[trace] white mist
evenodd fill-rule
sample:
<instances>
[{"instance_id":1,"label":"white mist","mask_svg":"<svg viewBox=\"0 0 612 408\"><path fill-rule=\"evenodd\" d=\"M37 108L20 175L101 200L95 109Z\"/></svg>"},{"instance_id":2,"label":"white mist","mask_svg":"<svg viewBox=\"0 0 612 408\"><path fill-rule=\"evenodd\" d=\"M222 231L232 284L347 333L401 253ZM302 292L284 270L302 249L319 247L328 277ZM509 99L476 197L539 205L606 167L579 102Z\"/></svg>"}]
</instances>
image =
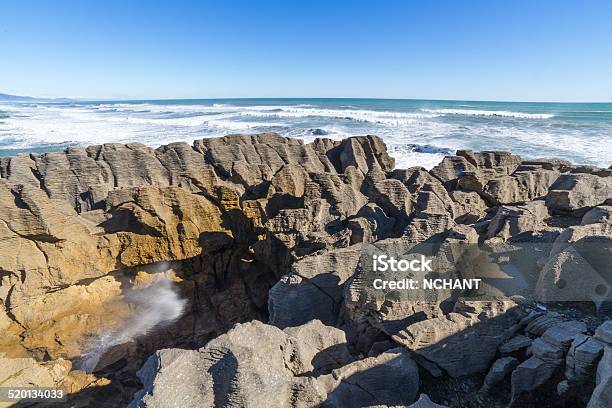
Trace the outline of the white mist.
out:
<instances>
[{"instance_id":1,"label":"white mist","mask_svg":"<svg viewBox=\"0 0 612 408\"><path fill-rule=\"evenodd\" d=\"M126 342L149 333L153 328L165 326L175 321L183 314L186 304L186 300L180 297L174 285L170 280L164 279L152 282L148 287L140 289L132 289L126 295L126 301L134 308L129 318L117 330L100 334L93 342L86 352L76 364L78 369L88 372L94 371L102 355L112 347Z\"/></svg>"}]
</instances>

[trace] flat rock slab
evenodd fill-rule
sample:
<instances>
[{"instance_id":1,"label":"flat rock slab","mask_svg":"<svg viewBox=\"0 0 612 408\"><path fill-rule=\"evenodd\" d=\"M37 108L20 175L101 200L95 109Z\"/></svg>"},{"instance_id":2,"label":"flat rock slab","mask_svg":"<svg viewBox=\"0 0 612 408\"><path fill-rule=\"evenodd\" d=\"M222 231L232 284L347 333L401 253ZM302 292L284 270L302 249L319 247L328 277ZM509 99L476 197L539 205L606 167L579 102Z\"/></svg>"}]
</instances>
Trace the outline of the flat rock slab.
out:
<instances>
[{"instance_id":1,"label":"flat rock slab","mask_svg":"<svg viewBox=\"0 0 612 408\"><path fill-rule=\"evenodd\" d=\"M529 338L520 334L513 337L499 347L499 351L503 354L507 354L515 352L528 347L534 342Z\"/></svg>"},{"instance_id":2,"label":"flat rock slab","mask_svg":"<svg viewBox=\"0 0 612 408\"><path fill-rule=\"evenodd\" d=\"M559 347L548 342L542 338L537 338L533 343L531 349L534 356L543 360L548 361L560 361L563 357L563 350Z\"/></svg>"},{"instance_id":3,"label":"flat rock slab","mask_svg":"<svg viewBox=\"0 0 612 408\"><path fill-rule=\"evenodd\" d=\"M586 324L582 322L570 321L559 324L548 329L543 333L542 338L543 340L564 350L568 349L573 341L579 333L585 333L587 329Z\"/></svg>"}]
</instances>

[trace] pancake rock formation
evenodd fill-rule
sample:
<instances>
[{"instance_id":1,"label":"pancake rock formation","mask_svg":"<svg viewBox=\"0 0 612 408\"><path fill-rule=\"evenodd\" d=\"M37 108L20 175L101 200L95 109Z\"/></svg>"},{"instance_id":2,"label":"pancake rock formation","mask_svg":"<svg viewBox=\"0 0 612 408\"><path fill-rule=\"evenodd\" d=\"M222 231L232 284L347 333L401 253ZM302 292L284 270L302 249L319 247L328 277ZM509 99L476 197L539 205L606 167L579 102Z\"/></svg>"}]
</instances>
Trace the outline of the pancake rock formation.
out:
<instances>
[{"instance_id":1,"label":"pancake rock formation","mask_svg":"<svg viewBox=\"0 0 612 408\"><path fill-rule=\"evenodd\" d=\"M459 150L429 171L420 167L397 170L380 137L358 136L338 141L320 137L311 143L267 133L255 135L233 135L151 148L135 143L72 148L60 153L24 154L0 159L0 358L0 386L63 387L69 394L69 406L129 407L398 407L537 407L610 406L610 362L612 295L612 171L553 159L524 160L510 153ZM372 276L382 279L455 277L482 279L482 287L466 292L455 288L402 290L371 288ZM429 256L434 272L369 271L372 250L400 256L413 251Z\"/></svg>"}]
</instances>

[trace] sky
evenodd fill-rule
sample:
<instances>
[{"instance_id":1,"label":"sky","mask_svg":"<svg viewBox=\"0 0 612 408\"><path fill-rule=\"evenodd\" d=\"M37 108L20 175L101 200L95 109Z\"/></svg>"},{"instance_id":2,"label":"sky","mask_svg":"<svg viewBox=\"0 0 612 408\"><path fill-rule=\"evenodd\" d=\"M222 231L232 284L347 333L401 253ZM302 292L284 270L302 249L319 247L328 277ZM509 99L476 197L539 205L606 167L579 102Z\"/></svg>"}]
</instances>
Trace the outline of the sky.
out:
<instances>
[{"instance_id":1,"label":"sky","mask_svg":"<svg viewBox=\"0 0 612 408\"><path fill-rule=\"evenodd\" d=\"M509 1L334 1L330 0L290 1L57 1L0 1L0 92L41 97L67 97L97 99L143 99L268 97L354 97L524 101L612 101L612 1Z\"/></svg>"}]
</instances>

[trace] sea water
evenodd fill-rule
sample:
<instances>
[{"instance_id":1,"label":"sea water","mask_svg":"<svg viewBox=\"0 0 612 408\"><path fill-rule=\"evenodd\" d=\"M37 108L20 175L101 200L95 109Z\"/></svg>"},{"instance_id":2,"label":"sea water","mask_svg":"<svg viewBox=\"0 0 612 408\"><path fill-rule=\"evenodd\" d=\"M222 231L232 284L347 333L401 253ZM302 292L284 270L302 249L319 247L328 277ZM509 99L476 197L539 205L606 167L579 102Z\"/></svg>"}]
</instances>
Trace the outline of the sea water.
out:
<instances>
[{"instance_id":1,"label":"sea water","mask_svg":"<svg viewBox=\"0 0 612 408\"><path fill-rule=\"evenodd\" d=\"M194 100L84 101L60 102L0 103L0 157L25 152L59 151L69 146L83 146L112 142L120 143L140 142L153 147L177 141L191 142L197 139L236 133L276 132L282 135L311 141L318 137L340 139L353 135L375 134L383 138L398 167L421 166L431 168L445 156L459 149L486 150L506 150L526 158L557 157L577 163L609 167L612 163L612 103L535 103L362 99L200 99Z\"/></svg>"}]
</instances>

